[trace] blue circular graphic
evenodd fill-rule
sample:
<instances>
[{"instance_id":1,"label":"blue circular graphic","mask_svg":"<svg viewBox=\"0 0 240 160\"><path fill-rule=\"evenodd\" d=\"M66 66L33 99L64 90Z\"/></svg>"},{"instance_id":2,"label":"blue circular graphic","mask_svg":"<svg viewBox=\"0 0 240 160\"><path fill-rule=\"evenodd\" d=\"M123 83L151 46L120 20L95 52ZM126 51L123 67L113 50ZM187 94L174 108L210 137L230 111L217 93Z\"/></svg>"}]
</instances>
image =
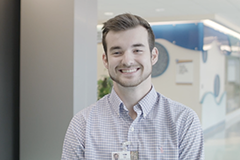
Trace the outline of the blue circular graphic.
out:
<instances>
[{"instance_id":1,"label":"blue circular graphic","mask_svg":"<svg viewBox=\"0 0 240 160\"><path fill-rule=\"evenodd\" d=\"M206 63L208 56L208 51L203 51L202 54L202 58L204 63Z\"/></svg>"},{"instance_id":2,"label":"blue circular graphic","mask_svg":"<svg viewBox=\"0 0 240 160\"><path fill-rule=\"evenodd\" d=\"M169 55L165 47L159 43L157 42L155 42L155 46L158 50L159 51L158 60L153 66L152 69L152 75L150 76L155 77L162 75L165 72L168 67L169 63Z\"/></svg>"},{"instance_id":3,"label":"blue circular graphic","mask_svg":"<svg viewBox=\"0 0 240 160\"><path fill-rule=\"evenodd\" d=\"M218 97L220 90L220 80L219 75L217 75L215 76L214 85L214 93L215 97Z\"/></svg>"}]
</instances>

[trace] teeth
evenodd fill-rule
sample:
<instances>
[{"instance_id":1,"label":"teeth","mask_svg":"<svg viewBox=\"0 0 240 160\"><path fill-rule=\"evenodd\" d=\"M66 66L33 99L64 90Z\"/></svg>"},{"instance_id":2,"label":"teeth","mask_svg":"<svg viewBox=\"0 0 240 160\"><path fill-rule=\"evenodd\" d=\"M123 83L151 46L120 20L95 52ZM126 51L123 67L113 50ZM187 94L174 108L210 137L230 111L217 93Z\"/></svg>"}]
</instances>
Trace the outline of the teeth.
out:
<instances>
[{"instance_id":1,"label":"teeth","mask_svg":"<svg viewBox=\"0 0 240 160\"><path fill-rule=\"evenodd\" d=\"M131 69L127 70L122 70L123 73L129 73L134 72L138 69Z\"/></svg>"}]
</instances>

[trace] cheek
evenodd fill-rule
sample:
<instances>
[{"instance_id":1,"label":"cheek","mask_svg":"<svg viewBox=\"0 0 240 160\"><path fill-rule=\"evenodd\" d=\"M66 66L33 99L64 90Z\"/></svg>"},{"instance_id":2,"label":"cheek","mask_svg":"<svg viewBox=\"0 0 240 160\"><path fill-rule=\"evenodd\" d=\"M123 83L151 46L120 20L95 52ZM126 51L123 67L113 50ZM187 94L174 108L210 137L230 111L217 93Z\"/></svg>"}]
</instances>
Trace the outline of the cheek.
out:
<instances>
[{"instance_id":1,"label":"cheek","mask_svg":"<svg viewBox=\"0 0 240 160\"><path fill-rule=\"evenodd\" d=\"M108 63L108 67L112 67L111 68L116 66L120 63L119 62L117 59L111 58L113 59L109 59Z\"/></svg>"},{"instance_id":2,"label":"cheek","mask_svg":"<svg viewBox=\"0 0 240 160\"><path fill-rule=\"evenodd\" d=\"M152 66L152 61L151 57L149 57L145 56L142 60L142 64L146 66Z\"/></svg>"},{"instance_id":3,"label":"cheek","mask_svg":"<svg viewBox=\"0 0 240 160\"><path fill-rule=\"evenodd\" d=\"M109 70L114 70L114 67L115 69L114 63L111 62L110 64L108 61L106 68Z\"/></svg>"}]
</instances>

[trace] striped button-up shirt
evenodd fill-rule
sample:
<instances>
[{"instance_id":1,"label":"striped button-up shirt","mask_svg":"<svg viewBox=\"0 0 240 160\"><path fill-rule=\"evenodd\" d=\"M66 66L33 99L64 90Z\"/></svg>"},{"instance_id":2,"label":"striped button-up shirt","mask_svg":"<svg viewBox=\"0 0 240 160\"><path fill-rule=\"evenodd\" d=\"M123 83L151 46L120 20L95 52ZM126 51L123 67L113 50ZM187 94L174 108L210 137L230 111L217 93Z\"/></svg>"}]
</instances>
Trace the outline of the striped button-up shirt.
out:
<instances>
[{"instance_id":1,"label":"striped button-up shirt","mask_svg":"<svg viewBox=\"0 0 240 160\"><path fill-rule=\"evenodd\" d=\"M112 152L123 151L123 142L130 142L130 145L126 146L128 151L138 151L139 157L140 160L198 160L203 159L203 135L199 119L195 112L191 109L160 94L155 91L153 86L150 92L134 106L134 110L137 114L137 118L134 120L129 116L128 111L121 100L113 89L112 92L101 99L94 104L84 109L74 116L70 123L64 140L62 156L62 160L76 160L80 159L93 160L111 160Z\"/></svg>"}]
</instances>

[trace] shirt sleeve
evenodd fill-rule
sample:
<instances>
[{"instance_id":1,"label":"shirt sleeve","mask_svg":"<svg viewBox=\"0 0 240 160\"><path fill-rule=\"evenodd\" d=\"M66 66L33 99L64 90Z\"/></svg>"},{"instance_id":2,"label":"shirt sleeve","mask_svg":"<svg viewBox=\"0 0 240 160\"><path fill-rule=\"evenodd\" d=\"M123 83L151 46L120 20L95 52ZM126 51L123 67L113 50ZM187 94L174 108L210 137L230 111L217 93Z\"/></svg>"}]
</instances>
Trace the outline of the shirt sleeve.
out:
<instances>
[{"instance_id":1,"label":"shirt sleeve","mask_svg":"<svg viewBox=\"0 0 240 160\"><path fill-rule=\"evenodd\" d=\"M204 150L203 143L204 145L203 137L203 133L199 119L195 112L191 110L190 109L185 119L181 120L183 121L182 123L179 140L179 159L182 160L203 160L204 158Z\"/></svg>"},{"instance_id":2,"label":"shirt sleeve","mask_svg":"<svg viewBox=\"0 0 240 160\"><path fill-rule=\"evenodd\" d=\"M62 154L62 160L83 160L85 156L84 155L84 151L85 145L84 147L85 137L85 128L86 124L84 118L78 115L76 115L71 121L67 130L64 141L63 145Z\"/></svg>"}]
</instances>

